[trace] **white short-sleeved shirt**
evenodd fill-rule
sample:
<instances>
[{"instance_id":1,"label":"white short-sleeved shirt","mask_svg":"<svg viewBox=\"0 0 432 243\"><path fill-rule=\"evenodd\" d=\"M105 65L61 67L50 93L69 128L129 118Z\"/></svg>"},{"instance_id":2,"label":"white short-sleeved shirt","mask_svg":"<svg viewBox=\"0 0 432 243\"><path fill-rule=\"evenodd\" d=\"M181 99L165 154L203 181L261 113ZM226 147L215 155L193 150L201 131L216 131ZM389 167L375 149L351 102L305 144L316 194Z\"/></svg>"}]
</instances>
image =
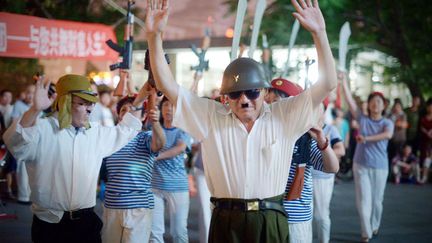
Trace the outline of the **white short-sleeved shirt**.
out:
<instances>
[{"instance_id":1,"label":"white short-sleeved shirt","mask_svg":"<svg viewBox=\"0 0 432 243\"><path fill-rule=\"evenodd\" d=\"M313 109L312 99L310 89L297 96L279 101L270 105L264 103L260 114L249 134L244 126L231 110L227 110L223 105L215 101L199 97L180 87L174 120L174 125L184 130L202 142L202 153L207 183L212 196L220 198L241 198L248 199L257 198L262 199L276 196L284 193L290 167L294 144L300 136L316 123L320 113Z\"/></svg>"}]
</instances>

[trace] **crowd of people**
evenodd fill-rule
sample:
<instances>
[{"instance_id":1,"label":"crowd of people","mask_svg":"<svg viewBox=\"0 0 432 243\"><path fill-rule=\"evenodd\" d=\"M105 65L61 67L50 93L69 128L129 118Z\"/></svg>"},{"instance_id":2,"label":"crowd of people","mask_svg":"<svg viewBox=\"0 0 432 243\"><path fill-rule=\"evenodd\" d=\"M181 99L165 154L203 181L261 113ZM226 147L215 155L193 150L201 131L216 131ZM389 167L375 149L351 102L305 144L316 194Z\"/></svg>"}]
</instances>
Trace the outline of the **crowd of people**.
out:
<instances>
[{"instance_id":1,"label":"crowd of people","mask_svg":"<svg viewBox=\"0 0 432 243\"><path fill-rule=\"evenodd\" d=\"M32 205L33 219L31 233L33 242L164 242L166 210L170 223L170 235L174 242L188 242L188 218L191 195L200 197L200 242L312 242L312 228L316 227L319 242L330 242L330 203L336 176L341 166L352 168L356 194L356 204L360 220L362 242L367 242L379 232L385 188L388 178L396 183L406 182L422 184L427 183L432 156L432 98L422 106L420 97L413 97L411 107L404 109L400 99L395 99L392 108L388 109L389 102L381 92L372 92L366 101L360 102L352 96L344 72L337 75L326 33L324 19L316 1L292 1L296 11L294 15L303 27L311 33L317 51L320 75L317 83L305 90L295 83L283 78L267 80L261 64L249 58L239 58L231 62L225 70L219 96L199 97L195 88L187 89L178 85L174 79L164 55L162 37L168 18L168 1L148 1L146 26L152 75L137 93L117 99L109 88L96 85L84 76L68 74L62 77L53 86L41 76L23 90L13 105L13 93L7 89L0 91L0 119L3 148L8 150L2 172L7 180L7 195L21 203ZM324 101L340 82L349 113L333 103ZM93 212L99 183L105 183L102 220ZM194 88L201 77L195 74ZM123 69L122 81L128 78ZM17 191L12 187L15 180Z\"/></svg>"}]
</instances>

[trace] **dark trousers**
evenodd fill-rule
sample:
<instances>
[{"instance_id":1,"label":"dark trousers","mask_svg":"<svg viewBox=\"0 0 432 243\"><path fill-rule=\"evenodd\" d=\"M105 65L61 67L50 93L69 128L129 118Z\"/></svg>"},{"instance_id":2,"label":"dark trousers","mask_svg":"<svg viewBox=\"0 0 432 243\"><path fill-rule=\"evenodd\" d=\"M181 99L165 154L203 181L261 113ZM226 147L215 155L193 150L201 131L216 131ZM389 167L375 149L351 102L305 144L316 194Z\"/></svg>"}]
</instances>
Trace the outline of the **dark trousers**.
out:
<instances>
[{"instance_id":1,"label":"dark trousers","mask_svg":"<svg viewBox=\"0 0 432 243\"><path fill-rule=\"evenodd\" d=\"M31 232L32 240L35 243L101 243L101 237L100 232L102 228L102 222L98 216L92 211L85 214L81 215L79 219L72 220L66 212L59 223L49 223L40 219L33 215L33 220Z\"/></svg>"},{"instance_id":2,"label":"dark trousers","mask_svg":"<svg viewBox=\"0 0 432 243\"><path fill-rule=\"evenodd\" d=\"M289 233L287 219L283 212L272 210L246 211L220 208L216 207L213 211L211 220L209 236L209 243L241 243L245 242L250 243L282 243L289 242ZM275 202L279 202L283 198L280 196L266 200L275 200ZM233 199L237 201L242 199Z\"/></svg>"}]
</instances>

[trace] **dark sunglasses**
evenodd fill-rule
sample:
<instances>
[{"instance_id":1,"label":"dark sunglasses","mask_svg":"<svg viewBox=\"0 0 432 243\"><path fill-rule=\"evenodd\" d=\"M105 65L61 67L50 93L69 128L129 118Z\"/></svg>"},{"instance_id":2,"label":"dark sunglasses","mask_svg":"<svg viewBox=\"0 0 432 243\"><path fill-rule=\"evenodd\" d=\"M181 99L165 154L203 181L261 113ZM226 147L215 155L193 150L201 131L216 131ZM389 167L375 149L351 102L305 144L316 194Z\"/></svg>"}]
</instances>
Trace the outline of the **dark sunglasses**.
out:
<instances>
[{"instance_id":1,"label":"dark sunglasses","mask_svg":"<svg viewBox=\"0 0 432 243\"><path fill-rule=\"evenodd\" d=\"M260 94L261 90L259 89L250 89L252 90L239 91L231 92L227 94L229 98L234 100L240 98L243 93L249 100L254 100L258 98Z\"/></svg>"}]
</instances>

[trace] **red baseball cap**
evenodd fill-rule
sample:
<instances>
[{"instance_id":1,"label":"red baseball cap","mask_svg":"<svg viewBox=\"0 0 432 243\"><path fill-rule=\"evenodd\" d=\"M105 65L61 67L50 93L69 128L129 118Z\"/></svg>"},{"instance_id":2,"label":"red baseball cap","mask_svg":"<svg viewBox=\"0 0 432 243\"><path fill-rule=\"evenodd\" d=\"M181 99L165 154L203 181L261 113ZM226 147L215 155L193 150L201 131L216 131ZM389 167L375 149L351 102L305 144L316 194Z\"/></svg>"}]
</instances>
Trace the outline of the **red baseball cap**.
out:
<instances>
[{"instance_id":1,"label":"red baseball cap","mask_svg":"<svg viewBox=\"0 0 432 243\"><path fill-rule=\"evenodd\" d=\"M299 85L292 82L288 80L281 78L276 78L271 81L272 88L280 91L284 93L288 96L295 96L303 92L303 90Z\"/></svg>"},{"instance_id":2,"label":"red baseball cap","mask_svg":"<svg viewBox=\"0 0 432 243\"><path fill-rule=\"evenodd\" d=\"M385 99L385 97L383 93L381 92L376 91L374 92L373 92L369 95L374 96L380 96L384 101Z\"/></svg>"}]
</instances>

